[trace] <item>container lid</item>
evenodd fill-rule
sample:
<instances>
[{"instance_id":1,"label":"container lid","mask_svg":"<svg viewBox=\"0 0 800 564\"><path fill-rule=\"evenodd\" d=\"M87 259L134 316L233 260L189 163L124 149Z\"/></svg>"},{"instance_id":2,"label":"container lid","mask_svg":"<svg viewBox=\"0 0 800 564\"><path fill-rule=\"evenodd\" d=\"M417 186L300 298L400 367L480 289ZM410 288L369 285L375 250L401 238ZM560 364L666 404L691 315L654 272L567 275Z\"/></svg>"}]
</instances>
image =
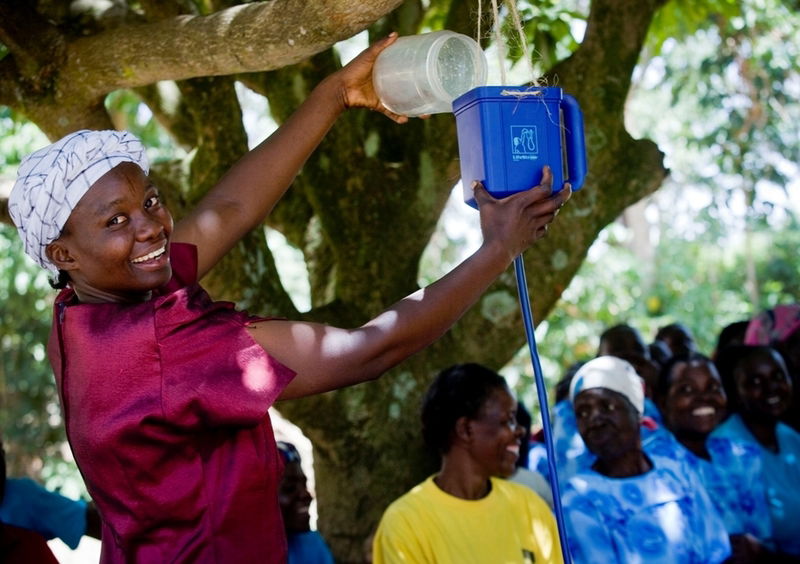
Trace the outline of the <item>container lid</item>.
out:
<instances>
[{"instance_id":1,"label":"container lid","mask_svg":"<svg viewBox=\"0 0 800 564\"><path fill-rule=\"evenodd\" d=\"M532 97L543 99L550 101L561 101L563 97L563 89L555 87L509 86L480 86L470 90L453 101L453 111L457 113L460 110L477 102L489 101L496 102L517 102L521 99Z\"/></svg>"}]
</instances>

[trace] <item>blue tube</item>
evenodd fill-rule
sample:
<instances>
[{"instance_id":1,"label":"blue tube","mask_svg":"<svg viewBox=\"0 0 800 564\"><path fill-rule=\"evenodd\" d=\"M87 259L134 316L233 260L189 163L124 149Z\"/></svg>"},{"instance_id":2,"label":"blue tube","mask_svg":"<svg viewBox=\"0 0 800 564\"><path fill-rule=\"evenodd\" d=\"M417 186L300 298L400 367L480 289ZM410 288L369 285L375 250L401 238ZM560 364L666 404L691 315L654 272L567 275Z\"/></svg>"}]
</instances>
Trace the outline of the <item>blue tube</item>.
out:
<instances>
[{"instance_id":1,"label":"blue tube","mask_svg":"<svg viewBox=\"0 0 800 564\"><path fill-rule=\"evenodd\" d=\"M550 421L547 394L537 349L534 331L534 326L530 302L527 289L527 284L522 255L520 254L515 258L514 262L519 299L533 368L539 404L541 412L550 477L550 484L553 495L554 509L562 554L565 564L571 564L572 560L568 545L563 515L556 463L555 452Z\"/></svg>"}]
</instances>

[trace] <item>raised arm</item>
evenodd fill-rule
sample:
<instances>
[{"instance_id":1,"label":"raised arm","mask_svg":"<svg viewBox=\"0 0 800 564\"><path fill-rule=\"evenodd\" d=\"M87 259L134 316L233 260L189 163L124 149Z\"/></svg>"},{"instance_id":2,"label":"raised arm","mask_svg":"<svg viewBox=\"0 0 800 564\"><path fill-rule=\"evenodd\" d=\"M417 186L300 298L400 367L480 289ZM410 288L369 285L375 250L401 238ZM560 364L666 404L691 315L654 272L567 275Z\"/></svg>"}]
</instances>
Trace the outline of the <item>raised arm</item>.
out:
<instances>
[{"instance_id":1,"label":"raised arm","mask_svg":"<svg viewBox=\"0 0 800 564\"><path fill-rule=\"evenodd\" d=\"M479 204L484 242L476 252L443 278L398 302L362 326L355 329L344 329L303 322L275 320L261 322L251 327L251 333L267 352L298 373L280 399L306 396L374 379L390 368L434 341L447 331L524 249L543 236L558 210L572 194L568 186L551 197L552 175L547 170L542 186L499 200L494 199L480 186L476 187L476 197Z\"/></svg>"},{"instance_id":2,"label":"raised arm","mask_svg":"<svg viewBox=\"0 0 800 564\"><path fill-rule=\"evenodd\" d=\"M198 246L198 274L201 279L244 235L263 221L293 181L297 173L344 109L354 107L365 107L380 111L398 123L407 121L406 117L392 113L382 106L372 86L372 68L377 55L397 38L394 33L383 40L373 44L347 65L321 82L287 121L266 140L249 152L232 167L199 203L193 211L175 225L172 240L192 243Z\"/></svg>"}]
</instances>

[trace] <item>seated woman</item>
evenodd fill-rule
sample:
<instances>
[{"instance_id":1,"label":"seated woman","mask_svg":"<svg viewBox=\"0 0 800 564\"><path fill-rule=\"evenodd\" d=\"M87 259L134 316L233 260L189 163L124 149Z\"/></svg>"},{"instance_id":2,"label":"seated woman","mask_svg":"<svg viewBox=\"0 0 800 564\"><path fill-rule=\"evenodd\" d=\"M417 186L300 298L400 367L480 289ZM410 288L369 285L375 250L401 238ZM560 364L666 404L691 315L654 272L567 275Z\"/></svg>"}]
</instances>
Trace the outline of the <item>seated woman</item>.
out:
<instances>
[{"instance_id":1,"label":"seated woman","mask_svg":"<svg viewBox=\"0 0 800 564\"><path fill-rule=\"evenodd\" d=\"M777 350L784 360L792 383L794 393L792 407L786 410L780 420L800 433L800 375L800 303L790 303L777 305L760 313L749 322L744 338L744 344L770 346Z\"/></svg>"},{"instance_id":2,"label":"seated woman","mask_svg":"<svg viewBox=\"0 0 800 564\"><path fill-rule=\"evenodd\" d=\"M33 562L41 564L58 564L58 561L42 535L35 531L9 524L0 519L0 562ZM6 491L6 469L5 452L0 438L0 503L3 502Z\"/></svg>"},{"instance_id":3,"label":"seated woman","mask_svg":"<svg viewBox=\"0 0 800 564\"><path fill-rule=\"evenodd\" d=\"M662 411L666 425L673 435L664 446L664 450L686 458L696 469L716 509L722 517L730 537L733 554L736 560L745 562L772 561L778 556L768 549L773 546L769 509L763 481L761 456L757 447L724 437L709 437L725 416L727 400L719 374L710 359L697 353L672 357L662 371L656 391L657 402ZM648 452L655 452L652 444Z\"/></svg>"},{"instance_id":4,"label":"seated woman","mask_svg":"<svg viewBox=\"0 0 800 564\"><path fill-rule=\"evenodd\" d=\"M391 503L382 517L373 543L373 560L374 564L409 562L416 564L454 562L466 564L542 562L562 562L555 520L546 503L529 488L496 477L511 475L514 471L522 437L522 428L517 424L515 400L502 376L478 364L455 365L440 373L427 392L422 407L423 436L428 446L441 457L440 471Z\"/></svg>"},{"instance_id":5,"label":"seated woman","mask_svg":"<svg viewBox=\"0 0 800 564\"><path fill-rule=\"evenodd\" d=\"M600 335L597 356L613 356L628 361L645 383L644 413L647 423L642 427L643 439L647 441L650 436L658 432L661 416L656 406L650 399L652 389L658 377L658 369L655 363L651 360L649 351L639 331L627 324L618 324L608 328ZM556 394L556 403L552 409L553 436L559 479L568 480L579 471L589 469L596 458L586 447L578 432L572 405L567 395L571 378L580 364L573 366L557 385L563 392ZM549 469L544 444L539 444L532 459L536 465L532 467L549 479Z\"/></svg>"},{"instance_id":6,"label":"seated woman","mask_svg":"<svg viewBox=\"0 0 800 564\"><path fill-rule=\"evenodd\" d=\"M800 527L800 434L779 420L791 404L792 386L784 360L775 349L765 346L744 346L727 349L726 365L732 366L730 393L736 394L738 410L713 431L712 437L726 437L746 443L757 448L763 461L763 477L772 518L773 536L777 550L800 557Z\"/></svg>"},{"instance_id":7,"label":"seated woman","mask_svg":"<svg viewBox=\"0 0 800 564\"><path fill-rule=\"evenodd\" d=\"M278 492L278 499L288 544L288 555L287 564L333 564L334 559L326 542L319 532L310 528L310 505L313 499L308 489L306 476L302 468L300 454L293 444L283 441L277 441L277 447L284 464L284 469Z\"/></svg>"},{"instance_id":8,"label":"seated woman","mask_svg":"<svg viewBox=\"0 0 800 564\"><path fill-rule=\"evenodd\" d=\"M682 562L719 563L730 556L730 545L724 525L691 467L684 460L665 458L643 452L639 428L644 408L643 382L629 363L616 357L605 356L591 360L579 369L571 383L570 392L579 432L588 448L597 458L590 469L576 474L567 484L563 494L564 514L571 554L576 563L664 564Z\"/></svg>"}]
</instances>

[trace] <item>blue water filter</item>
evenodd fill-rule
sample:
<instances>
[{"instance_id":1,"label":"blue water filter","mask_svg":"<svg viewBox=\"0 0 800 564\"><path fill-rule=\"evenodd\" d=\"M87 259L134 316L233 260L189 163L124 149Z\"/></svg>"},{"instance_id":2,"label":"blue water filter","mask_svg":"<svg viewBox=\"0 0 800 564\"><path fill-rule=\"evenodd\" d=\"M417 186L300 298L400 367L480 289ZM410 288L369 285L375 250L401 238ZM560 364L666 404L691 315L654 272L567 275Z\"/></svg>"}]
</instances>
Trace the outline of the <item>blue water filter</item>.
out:
<instances>
[{"instance_id":1,"label":"blue water filter","mask_svg":"<svg viewBox=\"0 0 800 564\"><path fill-rule=\"evenodd\" d=\"M481 86L473 89L452 101L456 121L462 181L465 201L476 208L471 182L478 179L494 197L500 198L532 188L541 182L543 167L549 164L553 173L553 191L559 191L565 182L570 182L574 191L580 189L587 173L587 163L582 112L576 99L555 87L542 88L498 86Z\"/></svg>"}]
</instances>

